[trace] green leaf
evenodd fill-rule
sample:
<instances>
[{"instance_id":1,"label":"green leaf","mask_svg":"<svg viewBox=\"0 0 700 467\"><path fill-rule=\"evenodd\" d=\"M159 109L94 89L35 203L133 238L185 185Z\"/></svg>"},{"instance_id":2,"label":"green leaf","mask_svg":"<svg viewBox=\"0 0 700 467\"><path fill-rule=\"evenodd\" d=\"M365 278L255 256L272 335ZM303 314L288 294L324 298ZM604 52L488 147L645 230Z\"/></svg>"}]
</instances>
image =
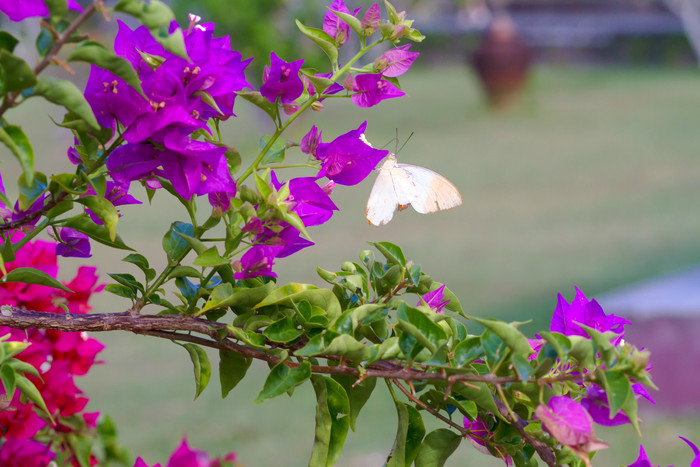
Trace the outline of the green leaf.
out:
<instances>
[{"instance_id":1,"label":"green leaf","mask_svg":"<svg viewBox=\"0 0 700 467\"><path fill-rule=\"evenodd\" d=\"M263 335L273 342L283 343L287 343L292 341L304 334L304 329L297 329L297 324L288 316L286 316L271 324L264 330Z\"/></svg>"},{"instance_id":2,"label":"green leaf","mask_svg":"<svg viewBox=\"0 0 700 467\"><path fill-rule=\"evenodd\" d=\"M475 402L480 407L492 413L497 416L502 418L499 411L490 388L486 383L480 382L469 382L469 384L460 384L458 383L453 386L453 392L467 399Z\"/></svg>"},{"instance_id":3,"label":"green leaf","mask_svg":"<svg viewBox=\"0 0 700 467\"><path fill-rule=\"evenodd\" d=\"M19 41L14 36L9 33L5 31L0 31L0 49L4 50L10 53L12 53L15 47Z\"/></svg>"},{"instance_id":4,"label":"green leaf","mask_svg":"<svg viewBox=\"0 0 700 467\"><path fill-rule=\"evenodd\" d=\"M178 29L171 33L169 32L168 27L163 27L156 29L151 29L151 33L154 39L159 43L167 50L180 57L184 58L188 61L190 61L186 51L184 40L184 36L182 30Z\"/></svg>"},{"instance_id":5,"label":"green leaf","mask_svg":"<svg viewBox=\"0 0 700 467\"><path fill-rule=\"evenodd\" d=\"M304 35L316 44L324 51L331 61L332 63L336 63L338 58L338 50L332 37L324 31L319 29L307 27L298 20L295 20L297 26Z\"/></svg>"},{"instance_id":6,"label":"green leaf","mask_svg":"<svg viewBox=\"0 0 700 467\"><path fill-rule=\"evenodd\" d=\"M29 182L26 176L26 172L21 174L18 180L19 196L19 201L20 209L27 209L32 206L37 199L44 193L47 187L47 181L46 177L43 173L39 172L34 173L33 181Z\"/></svg>"},{"instance_id":7,"label":"green leaf","mask_svg":"<svg viewBox=\"0 0 700 467\"><path fill-rule=\"evenodd\" d=\"M425 437L415 460L415 467L442 467L450 456L458 447L462 439L461 435L455 433L448 429L442 428L431 432Z\"/></svg>"},{"instance_id":8,"label":"green leaf","mask_svg":"<svg viewBox=\"0 0 700 467\"><path fill-rule=\"evenodd\" d=\"M213 246L202 253L195 259L193 263L195 266L210 267L217 266L229 263L229 260L224 259L219 255L217 247Z\"/></svg>"},{"instance_id":9,"label":"green leaf","mask_svg":"<svg viewBox=\"0 0 700 467\"><path fill-rule=\"evenodd\" d=\"M484 351L481 345L481 339L477 336L472 336L459 343L454 350L454 356L453 358L455 363L458 367L462 367L470 363L484 355Z\"/></svg>"},{"instance_id":10,"label":"green leaf","mask_svg":"<svg viewBox=\"0 0 700 467\"><path fill-rule=\"evenodd\" d=\"M15 379L16 387L22 392L23 396L32 402L47 414L52 423L55 423L40 393L34 384L30 380L23 376L16 374Z\"/></svg>"},{"instance_id":11,"label":"green leaf","mask_svg":"<svg viewBox=\"0 0 700 467\"><path fill-rule=\"evenodd\" d=\"M4 283L15 282L42 285L59 289L73 293L73 291L65 286L60 282L43 271L37 269L26 267L20 267L8 272L3 279Z\"/></svg>"},{"instance_id":12,"label":"green leaf","mask_svg":"<svg viewBox=\"0 0 700 467\"><path fill-rule=\"evenodd\" d=\"M498 320L473 318L472 319L489 329L502 339L504 343L516 353L527 356L532 354L534 352L527 339L517 328L513 323L506 323Z\"/></svg>"},{"instance_id":13,"label":"green leaf","mask_svg":"<svg viewBox=\"0 0 700 467\"><path fill-rule=\"evenodd\" d=\"M105 286L104 290L115 295L123 297L132 299L136 299L137 295L136 289L119 284L109 284Z\"/></svg>"},{"instance_id":14,"label":"green leaf","mask_svg":"<svg viewBox=\"0 0 700 467\"><path fill-rule=\"evenodd\" d=\"M371 395L376 386L377 378L366 378L361 381L354 377L349 375L343 375L337 374L332 377L344 388L349 400L349 416L350 428L355 432L356 420L361 410Z\"/></svg>"},{"instance_id":15,"label":"green leaf","mask_svg":"<svg viewBox=\"0 0 700 467\"><path fill-rule=\"evenodd\" d=\"M146 257L140 254L135 253L131 254L121 260L135 265L145 274L147 280L151 280L155 278L156 272L152 267L151 269L149 263Z\"/></svg>"},{"instance_id":16,"label":"green leaf","mask_svg":"<svg viewBox=\"0 0 700 467\"><path fill-rule=\"evenodd\" d=\"M231 390L242 380L246 373L252 362L252 358L244 356L236 352L231 352L220 350L219 355L220 355L219 370L222 399L226 397Z\"/></svg>"},{"instance_id":17,"label":"green leaf","mask_svg":"<svg viewBox=\"0 0 700 467\"><path fill-rule=\"evenodd\" d=\"M349 428L349 420L350 404L345 390L339 383L330 378L318 375L312 375L311 380L317 398L315 436L314 444L309 466L318 467L333 466L339 457Z\"/></svg>"},{"instance_id":18,"label":"green leaf","mask_svg":"<svg viewBox=\"0 0 700 467\"><path fill-rule=\"evenodd\" d=\"M460 314L461 315L466 317L463 311L461 303L457 296L446 286L443 290L443 294L445 299L449 300L445 307L446 309ZM437 289L444 285L444 284L434 281L432 281L429 288L429 292Z\"/></svg>"},{"instance_id":19,"label":"green leaf","mask_svg":"<svg viewBox=\"0 0 700 467\"><path fill-rule=\"evenodd\" d=\"M306 299L312 305L317 306L325 310L329 319L332 320L341 315L341 307L337 298L331 290L319 288L313 285L296 283L290 283L273 291L263 300L253 307L256 309L271 305L281 305L290 307Z\"/></svg>"},{"instance_id":20,"label":"green leaf","mask_svg":"<svg viewBox=\"0 0 700 467\"><path fill-rule=\"evenodd\" d=\"M33 86L37 83L37 79L31 67L22 59L16 56L4 49L0 49L0 67L3 71L2 76L2 83L0 83L0 88L4 93L21 91Z\"/></svg>"},{"instance_id":21,"label":"green leaf","mask_svg":"<svg viewBox=\"0 0 700 467\"><path fill-rule=\"evenodd\" d=\"M88 215L79 217L71 219L63 223L63 226L71 228L85 234L92 239L98 242L113 248L128 250L133 250L125 244L118 235L112 240L105 226L96 224L92 221Z\"/></svg>"},{"instance_id":22,"label":"green leaf","mask_svg":"<svg viewBox=\"0 0 700 467\"><path fill-rule=\"evenodd\" d=\"M91 195L76 199L75 201L84 205L91 211L104 223L104 227L108 234L110 241L114 242L117 236L116 231L116 226L118 222L119 215L112 202L105 198L97 196Z\"/></svg>"},{"instance_id":23,"label":"green leaf","mask_svg":"<svg viewBox=\"0 0 700 467\"><path fill-rule=\"evenodd\" d=\"M641 436L641 433L639 425L638 412L638 404L637 400L633 391L629 391L627 398L621 408L628 417L638 436Z\"/></svg>"},{"instance_id":24,"label":"green leaf","mask_svg":"<svg viewBox=\"0 0 700 467\"><path fill-rule=\"evenodd\" d=\"M271 146L267 151L263 157L261 163L264 165L270 164L277 163L284 161L286 146L286 142L280 139L276 139ZM270 136L262 136L260 140L260 150L262 150L269 142L272 137Z\"/></svg>"},{"instance_id":25,"label":"green leaf","mask_svg":"<svg viewBox=\"0 0 700 467\"><path fill-rule=\"evenodd\" d=\"M251 308L260 303L276 287L273 282L269 282L262 286L250 288L240 287L234 287L228 283L223 283L215 287L212 291L208 300L200 312L203 313L216 308L222 308L232 306L239 306Z\"/></svg>"},{"instance_id":26,"label":"green leaf","mask_svg":"<svg viewBox=\"0 0 700 467\"><path fill-rule=\"evenodd\" d=\"M392 243L388 242L367 242L372 245L379 250L386 259L389 264L397 264L401 266L406 266L406 261L404 255L400 247Z\"/></svg>"},{"instance_id":27,"label":"green leaf","mask_svg":"<svg viewBox=\"0 0 700 467\"><path fill-rule=\"evenodd\" d=\"M7 359L6 364L12 367L16 373L20 374L24 374L28 373L33 375L40 379L42 379L40 374L38 370L32 365L23 361L12 358L8 360ZM22 350L27 346L22 346Z\"/></svg>"},{"instance_id":28,"label":"green leaf","mask_svg":"<svg viewBox=\"0 0 700 467\"><path fill-rule=\"evenodd\" d=\"M595 329L580 323L577 324L590 336L595 346L597 352L599 352L608 366L612 364L615 356L615 348L610 341L613 337L619 336L617 334L610 332L603 333Z\"/></svg>"},{"instance_id":29,"label":"green leaf","mask_svg":"<svg viewBox=\"0 0 700 467\"><path fill-rule=\"evenodd\" d=\"M445 331L431 320L427 315L420 310L409 306L402 302L397 309L397 315L402 328L406 332L410 334L426 347L433 353L447 338ZM408 322L411 326L405 326Z\"/></svg>"},{"instance_id":30,"label":"green leaf","mask_svg":"<svg viewBox=\"0 0 700 467\"><path fill-rule=\"evenodd\" d=\"M142 284L137 281L134 276L130 274L108 273L108 275L120 284L133 289L134 290L138 289L144 292L145 290Z\"/></svg>"},{"instance_id":31,"label":"green leaf","mask_svg":"<svg viewBox=\"0 0 700 467\"><path fill-rule=\"evenodd\" d=\"M611 418L615 416L623 406L632 391L629 380L625 374L621 372L612 370L604 371L598 369L597 375L602 381L606 394L607 394Z\"/></svg>"},{"instance_id":32,"label":"green leaf","mask_svg":"<svg viewBox=\"0 0 700 467\"><path fill-rule=\"evenodd\" d=\"M237 94L241 97L259 108L268 114L273 121L276 121L277 115L277 106L273 103L264 98L260 92L256 91L250 91L246 92L240 91Z\"/></svg>"},{"instance_id":33,"label":"green leaf","mask_svg":"<svg viewBox=\"0 0 700 467\"><path fill-rule=\"evenodd\" d=\"M348 334L342 334L331 341L323 351L324 354L341 356L358 363L369 359L370 355L370 348L355 339L355 338Z\"/></svg>"},{"instance_id":34,"label":"green leaf","mask_svg":"<svg viewBox=\"0 0 700 467\"><path fill-rule=\"evenodd\" d=\"M25 179L29 185L34 182L34 174L33 170L34 164L34 153L30 142L26 135L19 126L9 125L2 125L0 128L0 140L12 153L16 157L20 164L24 173Z\"/></svg>"},{"instance_id":35,"label":"green leaf","mask_svg":"<svg viewBox=\"0 0 700 467\"><path fill-rule=\"evenodd\" d=\"M363 37L364 35L362 30L361 21L357 18L351 14L338 11L332 9L328 9L341 20L347 24L359 37Z\"/></svg>"},{"instance_id":36,"label":"green leaf","mask_svg":"<svg viewBox=\"0 0 700 467\"><path fill-rule=\"evenodd\" d=\"M592 369L595 364L595 354L593 342L587 337L573 335L568 337L572 345L569 355L575 359L579 364L587 368Z\"/></svg>"},{"instance_id":37,"label":"green leaf","mask_svg":"<svg viewBox=\"0 0 700 467\"><path fill-rule=\"evenodd\" d=\"M9 364L5 364L0 367L0 379L2 383L5 390L5 394L4 395L7 401L11 401L13 397L16 386L16 374L13 368Z\"/></svg>"},{"instance_id":38,"label":"green leaf","mask_svg":"<svg viewBox=\"0 0 700 467\"><path fill-rule=\"evenodd\" d=\"M534 370L529 362L526 358L519 354L513 354L511 360L513 367L516 371L523 382L527 382Z\"/></svg>"},{"instance_id":39,"label":"green leaf","mask_svg":"<svg viewBox=\"0 0 700 467\"><path fill-rule=\"evenodd\" d=\"M68 12L67 0L45 0L46 5L48 8L51 18L59 18L65 16Z\"/></svg>"},{"instance_id":40,"label":"green leaf","mask_svg":"<svg viewBox=\"0 0 700 467\"><path fill-rule=\"evenodd\" d=\"M386 465L388 467L410 467L410 466L418 454L422 440L425 434L425 429L423 421L419 412L412 406L397 400L395 401L398 417L398 426L397 433L392 450L392 454Z\"/></svg>"},{"instance_id":41,"label":"green leaf","mask_svg":"<svg viewBox=\"0 0 700 467\"><path fill-rule=\"evenodd\" d=\"M128 61L121 57L116 56L114 52L108 49L98 42L90 40L86 40L81 43L72 50L67 61L77 61L90 63L111 72L123 80L130 86L143 95L140 80L134 69ZM117 93L120 90L116 89Z\"/></svg>"},{"instance_id":42,"label":"green leaf","mask_svg":"<svg viewBox=\"0 0 700 467\"><path fill-rule=\"evenodd\" d=\"M149 4L140 0L120 0L114 7L115 11L125 13L135 17L148 29L154 29L162 27L167 27L175 18L173 12L163 3L157 0L151 0Z\"/></svg>"},{"instance_id":43,"label":"green leaf","mask_svg":"<svg viewBox=\"0 0 700 467\"><path fill-rule=\"evenodd\" d=\"M195 399L201 394L208 384L211 376L211 366L208 358L204 350L198 345L188 343L182 345L188 352L192 361L194 370L194 375L196 387Z\"/></svg>"},{"instance_id":44,"label":"green leaf","mask_svg":"<svg viewBox=\"0 0 700 467\"><path fill-rule=\"evenodd\" d=\"M186 240L180 234L191 236L195 233L192 224L177 221L172 223L170 229L165 235L162 242L163 249L170 260L174 260L184 254L190 247Z\"/></svg>"},{"instance_id":45,"label":"green leaf","mask_svg":"<svg viewBox=\"0 0 700 467\"><path fill-rule=\"evenodd\" d=\"M268 399L276 397L290 390L310 378L311 374L311 365L307 360L295 368L291 368L284 363L286 362L281 362L274 367L269 374L266 380L263 388L254 401L257 404L261 403Z\"/></svg>"},{"instance_id":46,"label":"green leaf","mask_svg":"<svg viewBox=\"0 0 700 467\"><path fill-rule=\"evenodd\" d=\"M85 98L82 91L69 81L51 77L44 77L33 88L32 96L41 96L50 102L61 106L80 117L91 127L96 130L101 129L89 104Z\"/></svg>"}]
</instances>

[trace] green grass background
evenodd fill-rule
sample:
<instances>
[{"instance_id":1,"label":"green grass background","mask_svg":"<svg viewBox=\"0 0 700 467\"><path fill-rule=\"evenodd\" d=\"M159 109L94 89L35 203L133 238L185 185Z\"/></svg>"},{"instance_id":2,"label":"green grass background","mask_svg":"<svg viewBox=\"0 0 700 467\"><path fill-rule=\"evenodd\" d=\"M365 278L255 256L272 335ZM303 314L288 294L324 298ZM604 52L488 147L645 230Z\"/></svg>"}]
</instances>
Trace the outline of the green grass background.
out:
<instances>
[{"instance_id":1,"label":"green grass background","mask_svg":"<svg viewBox=\"0 0 700 467\"><path fill-rule=\"evenodd\" d=\"M494 114L486 108L476 82L464 66L457 65L414 69L401 81L408 98L388 101L366 112L341 99L326 100L327 111L306 116L292 126L286 139L298 141L313 123L323 128L325 141L368 121L367 137L375 145L393 147L396 130L401 141L414 134L398 156L399 161L427 166L447 176L462 191L463 207L423 217L409 209L396 215L389 225L379 228L367 225L363 212L373 179L354 187L338 186L333 198L342 211L330 222L309 232L317 245L278 263L279 281L317 282L315 266L333 270L346 260L355 260L368 241L393 240L428 273L458 294L468 314L506 319L534 320L525 330L531 334L548 324L558 291L571 299L575 284L590 297L620 285L700 262L700 216L697 211L700 194L700 130L700 73L694 70L540 68L536 70L517 110ZM314 398L310 384L299 388L290 400L286 395L257 406L251 403L263 384L267 368L255 363L246 379L222 402L215 371L209 388L193 403L194 382L187 352L169 342L121 333L96 335L108 346L101 356L108 364L97 366L79 384L91 399L90 410L101 410L115 417L123 443L151 463L164 462L186 432L191 445L221 453L235 449L246 466L306 466L313 440ZM358 431L350 434L338 466L381 466L394 439L396 416L386 389L380 385L358 420ZM700 442L700 426L694 414L679 418L643 410L643 441L653 463L686 465L692 456L677 434ZM159 192L157 207L126 206L119 230L126 243L147 252L153 264L165 263L159 243L171 220L186 220L186 214ZM56 170L71 140L45 118L39 101L7 117L11 122L22 124L35 142L39 167ZM240 116L224 124L226 142L238 148L248 162L252 159L262 127L271 130L259 112L240 100L236 105ZM626 465L636 458L640 440L629 426L616 429L598 429L599 437L613 445L595 459L598 466ZM464 442L446 465L494 466L503 464L481 454ZM118 260L126 254L93 246L101 272L136 272ZM129 306L121 298L102 294L94 299L96 312L122 311ZM13 160L0 166L8 191L17 173ZM303 161L299 152L290 149L287 161Z\"/></svg>"}]
</instances>

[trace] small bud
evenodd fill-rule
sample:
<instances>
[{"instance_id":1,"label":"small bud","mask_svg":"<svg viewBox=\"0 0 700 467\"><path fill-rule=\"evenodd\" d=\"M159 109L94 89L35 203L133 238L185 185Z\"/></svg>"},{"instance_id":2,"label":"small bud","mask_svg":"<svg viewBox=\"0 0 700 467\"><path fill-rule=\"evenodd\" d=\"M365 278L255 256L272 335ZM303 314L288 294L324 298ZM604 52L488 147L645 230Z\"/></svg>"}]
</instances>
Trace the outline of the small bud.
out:
<instances>
[{"instance_id":1,"label":"small bud","mask_svg":"<svg viewBox=\"0 0 700 467\"><path fill-rule=\"evenodd\" d=\"M261 204L262 200L258 193L244 185L237 188L239 189L240 199L253 205L257 204Z\"/></svg>"},{"instance_id":2,"label":"small bud","mask_svg":"<svg viewBox=\"0 0 700 467\"><path fill-rule=\"evenodd\" d=\"M341 265L341 270L345 272L355 273L356 272L357 272L356 266L351 262L347 261Z\"/></svg>"},{"instance_id":3,"label":"small bud","mask_svg":"<svg viewBox=\"0 0 700 467\"><path fill-rule=\"evenodd\" d=\"M348 75L343 82L343 87L348 91L352 91L354 83L354 79L353 75L349 74Z\"/></svg>"},{"instance_id":4,"label":"small bud","mask_svg":"<svg viewBox=\"0 0 700 467\"><path fill-rule=\"evenodd\" d=\"M311 109L315 111L322 111L326 108L325 107L320 101L316 101L311 104Z\"/></svg>"}]
</instances>

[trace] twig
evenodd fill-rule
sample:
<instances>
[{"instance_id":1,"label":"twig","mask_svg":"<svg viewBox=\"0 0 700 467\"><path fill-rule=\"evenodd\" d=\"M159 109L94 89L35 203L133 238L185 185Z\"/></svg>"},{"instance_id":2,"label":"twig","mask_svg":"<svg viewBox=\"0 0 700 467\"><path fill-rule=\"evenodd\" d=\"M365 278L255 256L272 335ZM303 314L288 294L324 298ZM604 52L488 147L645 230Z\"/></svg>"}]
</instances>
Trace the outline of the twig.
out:
<instances>
[{"instance_id":1,"label":"twig","mask_svg":"<svg viewBox=\"0 0 700 467\"><path fill-rule=\"evenodd\" d=\"M543 461L550 467L557 467L557 462L556 457L551 448L544 443L529 436L524 429L526 423L518 417L512 418L507 407L503 404L497 402L500 414L510 422L512 426L516 429L526 443L530 444L535 450Z\"/></svg>"},{"instance_id":2,"label":"twig","mask_svg":"<svg viewBox=\"0 0 700 467\"><path fill-rule=\"evenodd\" d=\"M471 432L443 415L436 409L427 405L413 394L400 383L395 378L390 381L397 387L414 403L430 413L437 418L449 425L458 430L462 436L472 435Z\"/></svg>"}]
</instances>

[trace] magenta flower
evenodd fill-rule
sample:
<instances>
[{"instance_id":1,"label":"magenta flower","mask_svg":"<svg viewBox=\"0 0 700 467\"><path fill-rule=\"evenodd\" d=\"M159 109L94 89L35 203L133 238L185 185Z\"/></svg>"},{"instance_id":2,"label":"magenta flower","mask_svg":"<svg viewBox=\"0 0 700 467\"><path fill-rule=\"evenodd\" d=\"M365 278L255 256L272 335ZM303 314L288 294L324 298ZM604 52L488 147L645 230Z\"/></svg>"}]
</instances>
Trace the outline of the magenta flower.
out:
<instances>
[{"instance_id":1,"label":"magenta flower","mask_svg":"<svg viewBox=\"0 0 700 467\"><path fill-rule=\"evenodd\" d=\"M0 448L0 465L6 466L23 467L44 467L50 465L51 461L56 457L56 454L50 450L49 446L37 441L29 440L4 439Z\"/></svg>"},{"instance_id":2,"label":"magenta flower","mask_svg":"<svg viewBox=\"0 0 700 467\"><path fill-rule=\"evenodd\" d=\"M283 248L282 246L259 245L253 246L247 251L243 255L240 260L234 262L233 267L235 271L234 276L235 279L245 279L260 276L267 276L278 277L272 270L274 263L274 259Z\"/></svg>"},{"instance_id":3,"label":"magenta flower","mask_svg":"<svg viewBox=\"0 0 700 467\"><path fill-rule=\"evenodd\" d=\"M323 163L316 178L325 177L341 185L356 185L366 178L377 165L389 152L388 150L379 150L373 148L360 137L364 134L367 122L363 122L357 129L339 136L330 143L318 143L315 157Z\"/></svg>"},{"instance_id":4,"label":"magenta flower","mask_svg":"<svg viewBox=\"0 0 700 467\"><path fill-rule=\"evenodd\" d=\"M125 184L125 185L111 181L106 181L106 189L105 198L112 203L115 207L124 205L137 204L142 204L142 202L128 194L129 184ZM93 212L88 209L86 210L93 222L99 225L103 225L103 221L98 218ZM96 193L92 187L88 185L88 189L85 195L96 195ZM121 213L119 213L119 217L121 217Z\"/></svg>"},{"instance_id":5,"label":"magenta flower","mask_svg":"<svg viewBox=\"0 0 700 467\"><path fill-rule=\"evenodd\" d=\"M285 222L280 222L272 228L268 227L256 238L257 242L278 248L274 256L280 258L287 257L305 248L312 246L313 242L303 238L298 230Z\"/></svg>"},{"instance_id":6,"label":"magenta flower","mask_svg":"<svg viewBox=\"0 0 700 467\"><path fill-rule=\"evenodd\" d=\"M317 225L321 225L331 218L334 211L339 209L333 202L325 191L318 185L313 177L301 177L292 179L289 182L290 196L286 199L291 205L290 210L298 215L306 227ZM272 183L278 191L284 185L278 181L273 171L272 178Z\"/></svg>"},{"instance_id":7,"label":"magenta flower","mask_svg":"<svg viewBox=\"0 0 700 467\"><path fill-rule=\"evenodd\" d=\"M91 247L87 235L81 233L73 229L67 228L62 228L59 233L59 238L60 242L56 244L56 255L67 257L71 257L88 258L92 256L90 252Z\"/></svg>"},{"instance_id":8,"label":"magenta flower","mask_svg":"<svg viewBox=\"0 0 700 467\"><path fill-rule=\"evenodd\" d=\"M361 22L361 26L366 35L370 35L378 29L379 29L381 20L381 10L379 5L376 1L368 9L363 18Z\"/></svg>"},{"instance_id":9,"label":"magenta flower","mask_svg":"<svg viewBox=\"0 0 700 467\"><path fill-rule=\"evenodd\" d=\"M581 401L581 405L587 410L594 422L604 426L615 426L623 424L630 423L628 416L621 410L616 414L611 414L607 393L601 388L594 384L590 384L586 389L585 397ZM636 399L643 397L654 403L652 399L640 383L636 383L631 386Z\"/></svg>"},{"instance_id":10,"label":"magenta flower","mask_svg":"<svg viewBox=\"0 0 700 467\"><path fill-rule=\"evenodd\" d=\"M644 449L640 444L639 455L636 461L626 467L654 467L649 460ZM660 467L659 465L655 467ZM695 466L690 466L693 467Z\"/></svg>"},{"instance_id":11,"label":"magenta flower","mask_svg":"<svg viewBox=\"0 0 700 467\"><path fill-rule=\"evenodd\" d=\"M384 80L382 74L361 74L354 77L352 89L354 93L351 97L352 102L359 107L366 108L372 107L382 101L387 99L400 97L406 94L388 81Z\"/></svg>"},{"instance_id":12,"label":"magenta flower","mask_svg":"<svg viewBox=\"0 0 700 467\"><path fill-rule=\"evenodd\" d=\"M207 452L191 449L188 445L184 437L181 444L171 456L166 467L209 467L211 464Z\"/></svg>"},{"instance_id":13,"label":"magenta flower","mask_svg":"<svg viewBox=\"0 0 700 467\"><path fill-rule=\"evenodd\" d=\"M139 93L120 78L110 72L92 65L86 86L84 94L94 113L100 125L107 128L113 128L115 120L125 127L131 125L138 116L147 111L149 104ZM76 163L81 162L77 153L72 157L69 149L69 158Z\"/></svg>"},{"instance_id":14,"label":"magenta flower","mask_svg":"<svg viewBox=\"0 0 700 467\"><path fill-rule=\"evenodd\" d=\"M557 306L554 312L550 327L550 331L563 333L565 335L577 335L587 337L589 336L578 324L583 324L602 332L611 331L620 335L611 341L615 346L621 341L624 335L624 324L631 324L626 320L614 315L606 315L598 303L594 300L589 301L580 290L576 287L576 296L570 305L559 293L558 300Z\"/></svg>"},{"instance_id":15,"label":"magenta flower","mask_svg":"<svg viewBox=\"0 0 700 467\"><path fill-rule=\"evenodd\" d=\"M323 144L321 140L322 131L318 129L314 124L309 132L303 137L300 143L300 149L303 153L312 155L316 157L317 155L317 149L320 144Z\"/></svg>"},{"instance_id":16,"label":"magenta flower","mask_svg":"<svg viewBox=\"0 0 700 467\"><path fill-rule=\"evenodd\" d=\"M44 0L0 0L0 11L6 14L12 22L18 22L30 17L48 17L50 13L48 8ZM68 9L82 12L83 10L76 0L67 0Z\"/></svg>"},{"instance_id":17,"label":"magenta flower","mask_svg":"<svg viewBox=\"0 0 700 467\"><path fill-rule=\"evenodd\" d=\"M434 312L439 313L444 313L444 308L450 301L448 298L447 301L444 297L444 293L445 285L443 285L437 289L420 296L421 298L416 305L417 306L424 304L428 305Z\"/></svg>"},{"instance_id":18,"label":"magenta flower","mask_svg":"<svg viewBox=\"0 0 700 467\"><path fill-rule=\"evenodd\" d=\"M282 60L273 52L271 52L270 59L270 66L265 66L263 73L263 83L260 89L261 94L268 100L274 104L279 97L280 102L284 104L289 104L300 96L304 90L304 85L299 75L299 71L305 59L303 59L293 62L286 62Z\"/></svg>"},{"instance_id":19,"label":"magenta flower","mask_svg":"<svg viewBox=\"0 0 700 467\"><path fill-rule=\"evenodd\" d=\"M694 455L693 459L692 459L689 467L700 467L700 449L693 443L687 439L679 436L680 439L687 443L692 450Z\"/></svg>"},{"instance_id":20,"label":"magenta flower","mask_svg":"<svg viewBox=\"0 0 700 467\"><path fill-rule=\"evenodd\" d=\"M331 11L327 11L324 17L323 28L324 32L328 33L335 41L336 45L340 46L348 40L350 27ZM350 14L350 12L342 0L334 0L329 9L340 12ZM352 14L353 16L357 14L360 8L357 8Z\"/></svg>"},{"instance_id":21,"label":"magenta flower","mask_svg":"<svg viewBox=\"0 0 700 467\"><path fill-rule=\"evenodd\" d=\"M470 421L467 417L463 417L463 424L465 429L469 430L471 434L467 434L467 437L472 445L480 452L487 455L493 455L486 446L485 440L489 440L492 436L488 426L480 414L474 421ZM506 454L504 454L499 457L504 461L506 466L512 466L513 462L511 456Z\"/></svg>"},{"instance_id":22,"label":"magenta flower","mask_svg":"<svg viewBox=\"0 0 700 467\"><path fill-rule=\"evenodd\" d=\"M585 456L587 452L609 447L596 439L593 430L593 422L591 417L583 406L567 396L555 396L549 399L548 405L540 404L535 411L535 416L541 420L546 430L561 444L569 447L580 456Z\"/></svg>"},{"instance_id":23,"label":"magenta flower","mask_svg":"<svg viewBox=\"0 0 700 467\"><path fill-rule=\"evenodd\" d=\"M0 411L0 427L3 439L23 440L27 440L34 437L39 431L47 425L47 422L36 413L36 406L31 402L21 403L19 394L15 392L10 404L13 410L4 410ZM5 464L0 463L0 465L9 465Z\"/></svg>"},{"instance_id":24,"label":"magenta flower","mask_svg":"<svg viewBox=\"0 0 700 467\"><path fill-rule=\"evenodd\" d=\"M383 76L396 77L401 75L408 71L415 60L420 54L416 52L409 52L411 44L407 44L389 50L376 59L374 63L377 70L380 71Z\"/></svg>"}]
</instances>

